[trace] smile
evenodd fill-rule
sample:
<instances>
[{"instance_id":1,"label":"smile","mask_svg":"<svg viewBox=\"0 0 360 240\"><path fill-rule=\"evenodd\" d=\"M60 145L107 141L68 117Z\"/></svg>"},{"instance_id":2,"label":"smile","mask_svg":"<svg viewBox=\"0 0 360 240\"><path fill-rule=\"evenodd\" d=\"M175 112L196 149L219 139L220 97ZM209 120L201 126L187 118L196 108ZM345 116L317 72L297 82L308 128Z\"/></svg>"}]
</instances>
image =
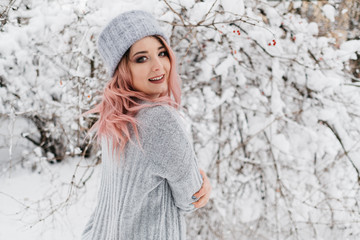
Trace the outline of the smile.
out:
<instances>
[{"instance_id":1,"label":"smile","mask_svg":"<svg viewBox=\"0 0 360 240\"><path fill-rule=\"evenodd\" d=\"M151 81L158 81L164 78L164 74L163 75L156 77L148 79Z\"/></svg>"}]
</instances>

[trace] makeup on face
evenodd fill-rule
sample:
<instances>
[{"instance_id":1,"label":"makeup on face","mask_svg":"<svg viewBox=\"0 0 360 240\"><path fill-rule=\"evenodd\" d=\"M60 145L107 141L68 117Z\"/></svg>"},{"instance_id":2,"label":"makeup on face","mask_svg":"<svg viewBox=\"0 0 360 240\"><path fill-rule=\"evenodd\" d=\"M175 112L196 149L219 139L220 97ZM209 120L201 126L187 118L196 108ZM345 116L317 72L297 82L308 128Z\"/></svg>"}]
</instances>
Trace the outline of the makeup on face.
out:
<instances>
[{"instance_id":1,"label":"makeup on face","mask_svg":"<svg viewBox=\"0 0 360 240\"><path fill-rule=\"evenodd\" d=\"M157 98L163 92L167 91L168 86L167 84L169 76L170 70L170 61L168 53L166 49L159 40L153 37L145 37L137 42L131 47L130 52L130 59L129 66L132 78L133 83L135 90L140 91L147 94L151 97Z\"/></svg>"}]
</instances>

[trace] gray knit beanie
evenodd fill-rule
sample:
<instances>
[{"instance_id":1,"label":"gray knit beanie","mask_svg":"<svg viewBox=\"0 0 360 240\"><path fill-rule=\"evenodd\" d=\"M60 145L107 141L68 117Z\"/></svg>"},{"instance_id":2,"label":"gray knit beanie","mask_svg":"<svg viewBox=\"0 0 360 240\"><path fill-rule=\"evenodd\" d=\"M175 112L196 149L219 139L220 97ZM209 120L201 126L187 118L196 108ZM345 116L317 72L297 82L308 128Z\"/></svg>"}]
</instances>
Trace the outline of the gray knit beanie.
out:
<instances>
[{"instance_id":1,"label":"gray knit beanie","mask_svg":"<svg viewBox=\"0 0 360 240\"><path fill-rule=\"evenodd\" d=\"M120 60L127 50L137 41L147 36L156 35L161 35L168 43L168 40L155 18L148 12L137 10L125 12L112 19L102 31L99 36L98 43L98 49L100 54L104 61L109 73L113 76Z\"/></svg>"}]
</instances>

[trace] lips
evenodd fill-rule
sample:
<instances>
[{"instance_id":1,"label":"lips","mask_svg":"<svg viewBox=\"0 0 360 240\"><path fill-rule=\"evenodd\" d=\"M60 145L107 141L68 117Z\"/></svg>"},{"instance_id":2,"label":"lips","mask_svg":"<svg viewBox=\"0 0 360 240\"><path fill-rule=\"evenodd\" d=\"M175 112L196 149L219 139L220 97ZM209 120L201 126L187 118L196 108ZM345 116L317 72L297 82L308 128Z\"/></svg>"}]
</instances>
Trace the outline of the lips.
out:
<instances>
[{"instance_id":1,"label":"lips","mask_svg":"<svg viewBox=\"0 0 360 240\"><path fill-rule=\"evenodd\" d=\"M164 78L164 74L162 74L162 75L154 77L155 78L151 78L148 80L153 81L158 81L163 79Z\"/></svg>"},{"instance_id":2,"label":"lips","mask_svg":"<svg viewBox=\"0 0 360 240\"><path fill-rule=\"evenodd\" d=\"M155 84L159 84L165 81L165 74L164 74L157 76L153 78L150 78L149 80L150 82Z\"/></svg>"}]
</instances>

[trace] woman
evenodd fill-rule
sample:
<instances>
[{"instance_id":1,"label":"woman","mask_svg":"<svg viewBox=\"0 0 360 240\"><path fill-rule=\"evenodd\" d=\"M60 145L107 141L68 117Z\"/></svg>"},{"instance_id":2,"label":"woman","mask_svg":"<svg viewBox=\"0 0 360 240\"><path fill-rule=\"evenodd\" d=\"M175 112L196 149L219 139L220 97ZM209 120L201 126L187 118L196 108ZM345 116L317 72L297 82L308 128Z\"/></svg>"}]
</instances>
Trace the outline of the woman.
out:
<instances>
[{"instance_id":1,"label":"woman","mask_svg":"<svg viewBox=\"0 0 360 240\"><path fill-rule=\"evenodd\" d=\"M178 111L180 100L180 82L175 69L175 57L167 43L167 39L155 20L149 13L141 11L130 11L122 14L111 21L100 34L98 42L98 49L112 77L105 89L102 102L90 112L100 112L100 118L93 127L97 130L97 136L102 142L102 176L97 205L85 228L82 238L94 240L119 239L186 239L186 228L183 214L204 206L208 201L211 191L211 187L205 173L198 168L194 152L181 122Z\"/></svg>"}]
</instances>

